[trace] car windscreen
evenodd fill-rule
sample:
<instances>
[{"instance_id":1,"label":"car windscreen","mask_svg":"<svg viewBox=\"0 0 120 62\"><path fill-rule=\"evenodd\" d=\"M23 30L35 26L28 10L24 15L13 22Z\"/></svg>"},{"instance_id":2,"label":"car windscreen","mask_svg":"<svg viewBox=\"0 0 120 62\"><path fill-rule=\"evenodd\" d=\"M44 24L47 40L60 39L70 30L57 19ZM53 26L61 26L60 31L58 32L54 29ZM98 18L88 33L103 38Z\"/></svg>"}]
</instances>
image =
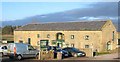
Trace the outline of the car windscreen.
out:
<instances>
[{"instance_id":1,"label":"car windscreen","mask_svg":"<svg viewBox=\"0 0 120 62\"><path fill-rule=\"evenodd\" d=\"M60 51L58 52L63 51L61 49L57 49L57 51Z\"/></svg>"},{"instance_id":2,"label":"car windscreen","mask_svg":"<svg viewBox=\"0 0 120 62\"><path fill-rule=\"evenodd\" d=\"M71 48L71 51L74 52L81 52L79 50L75 48Z\"/></svg>"}]
</instances>

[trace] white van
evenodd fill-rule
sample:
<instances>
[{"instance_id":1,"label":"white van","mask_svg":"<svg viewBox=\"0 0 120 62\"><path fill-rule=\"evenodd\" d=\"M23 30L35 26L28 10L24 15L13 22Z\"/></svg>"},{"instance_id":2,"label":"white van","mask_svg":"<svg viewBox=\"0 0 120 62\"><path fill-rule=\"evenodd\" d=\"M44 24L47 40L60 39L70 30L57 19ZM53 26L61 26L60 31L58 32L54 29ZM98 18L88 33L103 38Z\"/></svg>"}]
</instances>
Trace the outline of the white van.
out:
<instances>
[{"instance_id":1,"label":"white van","mask_svg":"<svg viewBox=\"0 0 120 62\"><path fill-rule=\"evenodd\" d=\"M11 43L7 45L9 46L8 47L9 55L8 55L10 59L17 58L15 59L21 60L23 58L34 57L38 58L39 54L38 56L39 52L39 50L34 49L30 44L18 43Z\"/></svg>"}]
</instances>

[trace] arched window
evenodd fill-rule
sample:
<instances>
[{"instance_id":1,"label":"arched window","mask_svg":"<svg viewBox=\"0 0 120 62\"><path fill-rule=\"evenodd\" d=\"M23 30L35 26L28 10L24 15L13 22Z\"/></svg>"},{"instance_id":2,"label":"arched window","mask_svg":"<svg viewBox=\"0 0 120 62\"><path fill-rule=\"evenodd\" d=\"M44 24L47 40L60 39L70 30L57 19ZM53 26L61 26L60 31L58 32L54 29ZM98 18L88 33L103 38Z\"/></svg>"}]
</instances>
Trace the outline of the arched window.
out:
<instances>
[{"instance_id":1,"label":"arched window","mask_svg":"<svg viewBox=\"0 0 120 62\"><path fill-rule=\"evenodd\" d=\"M59 33L56 34L56 39L59 40L63 40L64 38L63 39L64 35L65 34Z\"/></svg>"}]
</instances>

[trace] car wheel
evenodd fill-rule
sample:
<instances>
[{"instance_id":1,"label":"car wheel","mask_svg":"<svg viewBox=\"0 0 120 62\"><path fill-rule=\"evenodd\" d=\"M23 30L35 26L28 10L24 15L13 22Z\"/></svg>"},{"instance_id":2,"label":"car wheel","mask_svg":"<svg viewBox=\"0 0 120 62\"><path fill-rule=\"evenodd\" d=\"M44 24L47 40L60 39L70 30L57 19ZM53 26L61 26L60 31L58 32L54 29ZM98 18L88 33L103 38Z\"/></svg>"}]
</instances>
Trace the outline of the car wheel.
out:
<instances>
[{"instance_id":1,"label":"car wheel","mask_svg":"<svg viewBox=\"0 0 120 62\"><path fill-rule=\"evenodd\" d=\"M9 56L9 59L13 59L13 57Z\"/></svg>"},{"instance_id":2,"label":"car wheel","mask_svg":"<svg viewBox=\"0 0 120 62\"><path fill-rule=\"evenodd\" d=\"M77 54L74 54L74 57L77 57Z\"/></svg>"},{"instance_id":3,"label":"car wheel","mask_svg":"<svg viewBox=\"0 0 120 62\"><path fill-rule=\"evenodd\" d=\"M20 56L19 54L17 57L18 60L21 60L22 58L21 54Z\"/></svg>"}]
</instances>

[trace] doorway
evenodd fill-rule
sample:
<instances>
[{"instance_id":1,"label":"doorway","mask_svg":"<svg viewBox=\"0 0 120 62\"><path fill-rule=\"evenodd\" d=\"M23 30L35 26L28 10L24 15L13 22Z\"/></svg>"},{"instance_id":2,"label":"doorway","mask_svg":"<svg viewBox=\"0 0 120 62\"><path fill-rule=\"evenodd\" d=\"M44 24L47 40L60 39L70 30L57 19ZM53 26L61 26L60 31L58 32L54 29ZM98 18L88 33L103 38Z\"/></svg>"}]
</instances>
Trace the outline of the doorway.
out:
<instances>
[{"instance_id":1,"label":"doorway","mask_svg":"<svg viewBox=\"0 0 120 62\"><path fill-rule=\"evenodd\" d=\"M56 38L57 44L56 43L57 47L62 47L63 46L64 38L64 34L59 32L59 33L56 34Z\"/></svg>"},{"instance_id":2,"label":"doorway","mask_svg":"<svg viewBox=\"0 0 120 62\"><path fill-rule=\"evenodd\" d=\"M112 50L111 42L109 40L107 43L107 48L108 52L110 50Z\"/></svg>"},{"instance_id":3,"label":"doorway","mask_svg":"<svg viewBox=\"0 0 120 62\"><path fill-rule=\"evenodd\" d=\"M31 38L28 38L28 44L31 44Z\"/></svg>"}]
</instances>

